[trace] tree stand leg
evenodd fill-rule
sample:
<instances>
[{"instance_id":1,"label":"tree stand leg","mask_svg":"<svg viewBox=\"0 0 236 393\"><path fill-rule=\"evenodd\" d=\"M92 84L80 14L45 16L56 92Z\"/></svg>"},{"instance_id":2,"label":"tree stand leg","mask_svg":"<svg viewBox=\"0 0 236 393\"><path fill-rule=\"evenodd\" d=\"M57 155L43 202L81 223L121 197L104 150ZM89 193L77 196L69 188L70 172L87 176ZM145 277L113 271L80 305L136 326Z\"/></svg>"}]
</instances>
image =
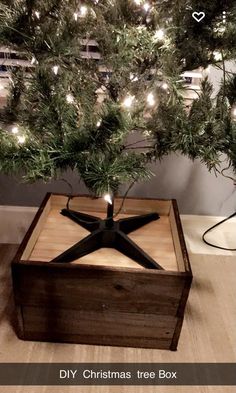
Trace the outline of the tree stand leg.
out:
<instances>
[{"instance_id":1,"label":"tree stand leg","mask_svg":"<svg viewBox=\"0 0 236 393\"><path fill-rule=\"evenodd\" d=\"M67 217L75 222L79 225L91 232L89 235L55 258L50 262L67 263L72 262L77 259L103 247L116 249L125 255L134 260L142 266L149 269L163 269L156 261L147 254L134 242L127 236L127 234L155 220L159 219L159 215L156 213L152 213L113 221L114 207L114 199L111 204L108 204L107 211L107 215L106 219L103 219L83 213L68 209L62 209L61 214Z\"/></svg>"}]
</instances>

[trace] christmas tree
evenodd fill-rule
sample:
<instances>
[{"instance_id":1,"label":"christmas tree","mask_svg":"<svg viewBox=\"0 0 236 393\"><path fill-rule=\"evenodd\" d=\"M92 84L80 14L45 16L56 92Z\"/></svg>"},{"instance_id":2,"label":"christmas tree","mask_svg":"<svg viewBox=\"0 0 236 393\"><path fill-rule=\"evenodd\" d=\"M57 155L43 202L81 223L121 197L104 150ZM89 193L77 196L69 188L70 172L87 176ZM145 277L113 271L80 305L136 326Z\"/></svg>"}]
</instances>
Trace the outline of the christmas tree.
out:
<instances>
[{"instance_id":1,"label":"christmas tree","mask_svg":"<svg viewBox=\"0 0 236 393\"><path fill-rule=\"evenodd\" d=\"M11 67L11 82L7 106L1 114L0 147L0 171L7 173L19 173L26 181L47 180L60 176L67 168L76 171L94 196L105 196L108 201L118 193L121 184L130 183L129 189L136 181L148 179L151 175L147 164L173 151L177 151L193 159L200 158L209 168L217 171L223 152L227 155L231 166L236 170L236 76L225 71L225 60L235 58L236 38L236 9L234 0L225 1L121 0L89 0L85 1L51 0L9 0L0 2L0 44L22 55L28 62L28 67ZM184 71L207 70L209 63L223 69L222 85L216 97L212 100L212 87L207 78L202 81L201 87L192 103L186 103L185 92L192 87L185 84ZM204 13L205 17L200 21L193 19L193 13Z\"/></svg>"}]
</instances>

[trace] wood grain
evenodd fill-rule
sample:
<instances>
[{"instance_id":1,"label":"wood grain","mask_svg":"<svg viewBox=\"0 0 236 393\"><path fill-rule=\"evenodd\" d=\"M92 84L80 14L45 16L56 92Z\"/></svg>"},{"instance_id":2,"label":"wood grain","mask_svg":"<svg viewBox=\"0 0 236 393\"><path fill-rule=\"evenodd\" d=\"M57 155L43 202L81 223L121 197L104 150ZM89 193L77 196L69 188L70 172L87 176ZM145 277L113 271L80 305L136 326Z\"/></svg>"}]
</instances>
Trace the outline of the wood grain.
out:
<instances>
[{"instance_id":1,"label":"wood grain","mask_svg":"<svg viewBox=\"0 0 236 393\"><path fill-rule=\"evenodd\" d=\"M69 266L54 264L36 264L32 265L15 263L13 266L14 281L15 285L17 303L26 306L42 306L59 307L63 309L68 309L94 311L100 312L106 310L120 312L135 312L162 315L168 315L182 317L183 313L178 312L180 300L185 287L186 277L187 276L162 272L162 275L155 271L151 272L130 269L121 271L119 269L90 266Z\"/></svg>"},{"instance_id":2,"label":"wood grain","mask_svg":"<svg viewBox=\"0 0 236 393\"><path fill-rule=\"evenodd\" d=\"M87 231L60 213L61 209L66 206L67 197L58 195L47 195L34 222L21 247L21 253L12 262L12 273L16 306L22 311L18 313L19 337L26 339L39 339L98 344L103 344L160 348L176 350L184 315L184 311L191 283L191 272L185 268L185 262L181 256L181 248L186 246L178 237L178 231L182 231L180 224L175 222L178 212L171 201L129 199L120 217L128 217L134 213L162 212L161 218L131 233L130 237L160 264L167 270L146 269L112 249L101 249L69 264L50 263L52 259L76 243L87 235ZM104 217L104 201L100 199L93 200L83 196L72 200L79 210L94 214L99 217ZM92 325L97 326L93 334L89 334ZM77 320L76 331L72 327ZM177 258L181 261L177 265ZM65 325L61 322L65 319Z\"/></svg>"},{"instance_id":3,"label":"wood grain","mask_svg":"<svg viewBox=\"0 0 236 393\"><path fill-rule=\"evenodd\" d=\"M56 308L34 307L24 307L23 312L23 318L26 326L25 333L28 340L38 340L79 343L94 344L120 346L133 346L149 348L154 348L169 349L170 343L170 337L172 337L176 323L176 318L166 316L166 317L149 314L131 313L121 313L104 311L99 313L91 311L82 311L75 313L75 310L57 310Z\"/></svg>"},{"instance_id":4,"label":"wood grain","mask_svg":"<svg viewBox=\"0 0 236 393\"><path fill-rule=\"evenodd\" d=\"M175 247L172 236L169 217L169 213L171 204L170 201L129 199L123 210L127 212L126 214L120 214L116 219L128 217L134 214L142 214L157 211L162 214L159 220L153 222L135 231L129 235L131 239L139 245L142 249L162 266L165 270L176 271L178 267L176 259ZM21 259L27 259L31 261L43 261L48 262L89 234L86 230L67 218L60 214L61 209L65 207L67 198L59 195L54 195L50 198L51 204L51 208L41 220L41 232L33 236L34 246L30 255L24 253ZM129 267L145 269L139 265L129 258L115 250L111 249L101 249L73 262L82 264ZM101 198L93 200L90 198L82 197L72 199L71 204L71 208L78 209L89 214L93 214L101 218L105 218L105 207L104 202Z\"/></svg>"},{"instance_id":5,"label":"wood grain","mask_svg":"<svg viewBox=\"0 0 236 393\"><path fill-rule=\"evenodd\" d=\"M158 211L160 215L169 215L171 204L171 200L165 200L146 198L133 198L127 197L122 208L121 213L128 214L136 215L141 214L144 212L150 213L154 211ZM81 211L102 212L106 211L106 206L103 198L92 198L85 195L74 196L70 203L70 208ZM53 194L51 198L52 204L53 206L58 208L65 207L69 196L58 194ZM115 212L119 209L122 202L124 198L115 198Z\"/></svg>"},{"instance_id":6,"label":"wood grain","mask_svg":"<svg viewBox=\"0 0 236 393\"><path fill-rule=\"evenodd\" d=\"M230 256L204 255L198 254L190 256L194 277L178 347L178 351L174 352L150 349L87 345L58 344L41 342L19 340L14 333L10 320L14 314L13 309L13 304L11 300L12 292L10 276L10 263L17 247L13 245L0 245L0 277L1 285L0 308L1 312L0 325L0 362L24 362L28 363L39 362L85 362L93 362L97 363L108 362L133 362L137 363L148 362L152 363L185 362L195 363L200 362L236 362L236 339L235 320L236 298L236 287L235 283L236 269L235 257ZM79 393L199 393L232 393L236 391L235 386L144 386L90 386L79 387ZM11 387L1 386L1 393L65 393L78 393L78 386L63 386L63 388L51 386L26 386Z\"/></svg>"}]
</instances>

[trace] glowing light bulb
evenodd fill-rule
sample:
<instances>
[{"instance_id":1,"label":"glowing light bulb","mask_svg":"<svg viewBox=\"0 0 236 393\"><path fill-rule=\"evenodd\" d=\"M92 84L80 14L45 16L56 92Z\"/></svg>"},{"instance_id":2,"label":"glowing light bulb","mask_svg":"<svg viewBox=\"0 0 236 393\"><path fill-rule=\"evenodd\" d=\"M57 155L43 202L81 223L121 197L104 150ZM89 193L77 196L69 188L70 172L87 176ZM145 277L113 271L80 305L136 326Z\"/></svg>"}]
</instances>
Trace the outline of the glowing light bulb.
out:
<instances>
[{"instance_id":1,"label":"glowing light bulb","mask_svg":"<svg viewBox=\"0 0 236 393\"><path fill-rule=\"evenodd\" d=\"M11 130L13 134L17 134L19 132L19 128L16 126L12 127L12 130Z\"/></svg>"},{"instance_id":2,"label":"glowing light bulb","mask_svg":"<svg viewBox=\"0 0 236 393\"><path fill-rule=\"evenodd\" d=\"M136 5L140 5L141 4L141 0L134 0L134 2Z\"/></svg>"},{"instance_id":3,"label":"glowing light bulb","mask_svg":"<svg viewBox=\"0 0 236 393\"><path fill-rule=\"evenodd\" d=\"M104 196L104 200L110 204L112 204L112 198L110 194L105 194Z\"/></svg>"},{"instance_id":4,"label":"glowing light bulb","mask_svg":"<svg viewBox=\"0 0 236 393\"><path fill-rule=\"evenodd\" d=\"M163 40L165 36L164 30L162 29L160 29L156 31L154 35L154 39L159 40Z\"/></svg>"},{"instance_id":5,"label":"glowing light bulb","mask_svg":"<svg viewBox=\"0 0 236 393\"><path fill-rule=\"evenodd\" d=\"M167 90L168 90L168 86L169 87L167 83L164 83L161 85L162 89Z\"/></svg>"},{"instance_id":6,"label":"glowing light bulb","mask_svg":"<svg viewBox=\"0 0 236 393\"><path fill-rule=\"evenodd\" d=\"M236 119L236 107L235 105L232 109L232 116L234 119L235 121Z\"/></svg>"},{"instance_id":7,"label":"glowing light bulb","mask_svg":"<svg viewBox=\"0 0 236 393\"><path fill-rule=\"evenodd\" d=\"M215 60L217 61L221 61L222 59L222 53L218 51L214 51L213 54Z\"/></svg>"},{"instance_id":8,"label":"glowing light bulb","mask_svg":"<svg viewBox=\"0 0 236 393\"><path fill-rule=\"evenodd\" d=\"M123 106L127 108L131 108L132 105L135 97L134 96L130 96L130 95L126 97L123 102Z\"/></svg>"},{"instance_id":9,"label":"glowing light bulb","mask_svg":"<svg viewBox=\"0 0 236 393\"><path fill-rule=\"evenodd\" d=\"M80 9L80 15L81 17L85 17L88 11L88 8L85 6L81 6Z\"/></svg>"},{"instance_id":10,"label":"glowing light bulb","mask_svg":"<svg viewBox=\"0 0 236 393\"><path fill-rule=\"evenodd\" d=\"M57 75L59 70L59 66L56 65L52 67L52 69L55 75Z\"/></svg>"},{"instance_id":11,"label":"glowing light bulb","mask_svg":"<svg viewBox=\"0 0 236 393\"><path fill-rule=\"evenodd\" d=\"M36 58L34 57L32 57L31 62L32 65L36 63Z\"/></svg>"},{"instance_id":12,"label":"glowing light bulb","mask_svg":"<svg viewBox=\"0 0 236 393\"><path fill-rule=\"evenodd\" d=\"M37 18L38 20L40 17L40 13L37 11L35 11L35 15Z\"/></svg>"},{"instance_id":13,"label":"glowing light bulb","mask_svg":"<svg viewBox=\"0 0 236 393\"><path fill-rule=\"evenodd\" d=\"M150 8L151 7L149 3L144 3L143 8L146 12L148 12Z\"/></svg>"},{"instance_id":14,"label":"glowing light bulb","mask_svg":"<svg viewBox=\"0 0 236 393\"><path fill-rule=\"evenodd\" d=\"M24 137L26 136L18 136L17 138L19 143L21 144L25 143L26 138Z\"/></svg>"},{"instance_id":15,"label":"glowing light bulb","mask_svg":"<svg viewBox=\"0 0 236 393\"><path fill-rule=\"evenodd\" d=\"M75 12L73 15L74 16L74 20L77 21L78 19L78 13Z\"/></svg>"},{"instance_id":16,"label":"glowing light bulb","mask_svg":"<svg viewBox=\"0 0 236 393\"><path fill-rule=\"evenodd\" d=\"M130 80L133 82L138 81L138 77L131 73L130 76Z\"/></svg>"},{"instance_id":17,"label":"glowing light bulb","mask_svg":"<svg viewBox=\"0 0 236 393\"><path fill-rule=\"evenodd\" d=\"M72 93L71 95L70 93L66 95L66 99L69 104L70 102L70 104L74 102L74 96L73 98Z\"/></svg>"},{"instance_id":18,"label":"glowing light bulb","mask_svg":"<svg viewBox=\"0 0 236 393\"><path fill-rule=\"evenodd\" d=\"M149 93L147 96L147 102L149 106L154 106L156 102L155 103L155 99L153 93Z\"/></svg>"},{"instance_id":19,"label":"glowing light bulb","mask_svg":"<svg viewBox=\"0 0 236 393\"><path fill-rule=\"evenodd\" d=\"M96 124L97 127L101 127L100 126L102 122L101 120L98 120Z\"/></svg>"}]
</instances>

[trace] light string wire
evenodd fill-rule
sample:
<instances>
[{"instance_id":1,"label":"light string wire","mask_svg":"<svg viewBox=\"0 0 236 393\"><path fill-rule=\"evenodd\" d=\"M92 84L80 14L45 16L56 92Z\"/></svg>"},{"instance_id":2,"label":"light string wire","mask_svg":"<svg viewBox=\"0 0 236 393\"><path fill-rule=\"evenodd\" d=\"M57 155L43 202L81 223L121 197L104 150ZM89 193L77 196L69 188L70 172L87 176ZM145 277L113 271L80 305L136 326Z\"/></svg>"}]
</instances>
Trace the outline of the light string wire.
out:
<instances>
[{"instance_id":1,"label":"light string wire","mask_svg":"<svg viewBox=\"0 0 236 393\"><path fill-rule=\"evenodd\" d=\"M202 237L203 242L212 247L219 249L228 251L232 251L235 252L236 250L236 248L228 248L220 246L217 245L210 242L206 240L205 236L214 229L222 224L226 222L235 216L236 216L236 212L235 212L228 217L222 220L205 231Z\"/></svg>"}]
</instances>

